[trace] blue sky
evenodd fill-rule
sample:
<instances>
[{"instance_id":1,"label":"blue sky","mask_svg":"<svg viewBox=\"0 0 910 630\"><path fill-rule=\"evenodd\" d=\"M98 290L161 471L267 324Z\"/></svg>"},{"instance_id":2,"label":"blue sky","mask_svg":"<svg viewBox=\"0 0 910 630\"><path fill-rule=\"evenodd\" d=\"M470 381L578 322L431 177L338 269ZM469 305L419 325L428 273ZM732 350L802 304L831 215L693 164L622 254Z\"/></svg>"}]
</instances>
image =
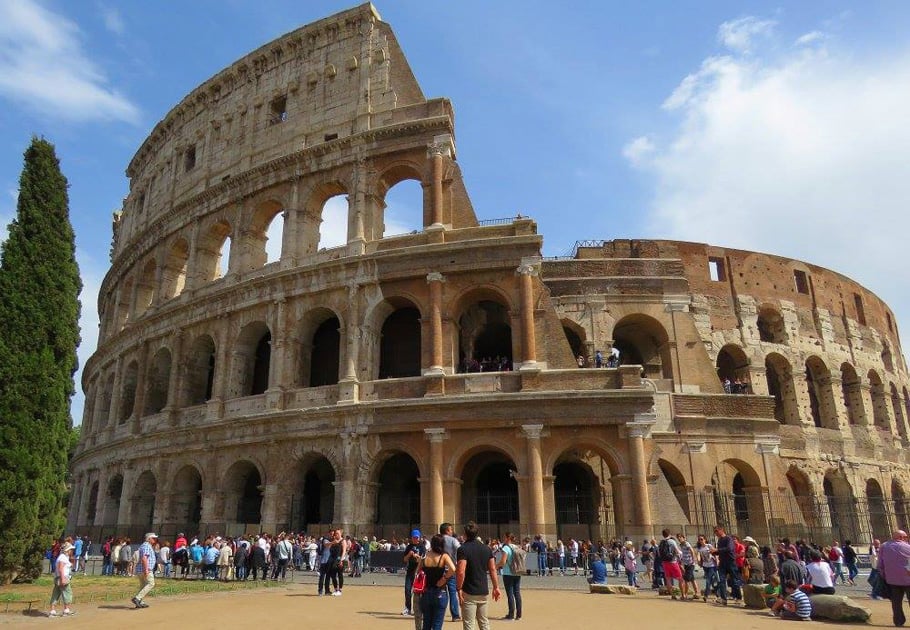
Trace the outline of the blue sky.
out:
<instances>
[{"instance_id":1,"label":"blue sky","mask_svg":"<svg viewBox=\"0 0 910 630\"><path fill-rule=\"evenodd\" d=\"M683 238L792 256L840 271L875 291L894 308L903 333L910 324L910 284L903 255L909 229L910 163L910 2L889 2L555 2L387 0L376 5L384 20L391 24L427 97L448 96L455 104L458 159L479 218L498 218L521 213L535 217L545 240L544 255L567 254L576 240L627 237ZM96 291L109 261L110 217L128 191L125 167L152 127L194 87L251 50L299 26L354 5L330 0L183 1L0 0L0 239L14 213L22 155L33 133L54 141L70 186L70 207L84 279L82 363L96 346ZM404 204L396 218L403 225L417 225L420 212ZM81 420L82 394L73 401L76 421Z\"/></svg>"}]
</instances>

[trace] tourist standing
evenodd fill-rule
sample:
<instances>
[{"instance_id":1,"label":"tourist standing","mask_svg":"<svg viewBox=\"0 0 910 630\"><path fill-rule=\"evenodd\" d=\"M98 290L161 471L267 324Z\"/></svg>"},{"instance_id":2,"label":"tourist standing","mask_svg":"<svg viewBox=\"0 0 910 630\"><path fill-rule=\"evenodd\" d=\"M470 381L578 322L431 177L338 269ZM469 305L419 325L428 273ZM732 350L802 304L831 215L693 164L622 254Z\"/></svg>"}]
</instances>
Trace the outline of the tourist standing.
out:
<instances>
[{"instance_id":1,"label":"tourist standing","mask_svg":"<svg viewBox=\"0 0 910 630\"><path fill-rule=\"evenodd\" d=\"M420 608L422 615L422 630L442 630L448 601L447 583L456 573L454 562L445 551L445 542L443 534L437 534L430 540L430 548L425 557L419 559L419 567L424 571L426 582L424 591L420 597Z\"/></svg>"},{"instance_id":2,"label":"tourist standing","mask_svg":"<svg viewBox=\"0 0 910 630\"><path fill-rule=\"evenodd\" d=\"M905 597L910 597L910 572L907 568L910 564L910 545L907 533L902 530L896 530L893 534L892 540L881 545L878 557L878 571L880 576L889 587L894 626L902 627L907 620L903 609L903 601Z\"/></svg>"},{"instance_id":3,"label":"tourist standing","mask_svg":"<svg viewBox=\"0 0 910 630\"><path fill-rule=\"evenodd\" d=\"M420 561L426 554L426 547L421 541L421 531L416 529L411 532L411 536L409 544L405 548L405 552L403 558L403 562L406 566L405 582L404 586L405 606L402 611L402 615L409 616L413 614L413 584L419 565Z\"/></svg>"},{"instance_id":4,"label":"tourist standing","mask_svg":"<svg viewBox=\"0 0 910 630\"><path fill-rule=\"evenodd\" d=\"M707 599L713 591L716 596L719 593L717 584L718 580L717 573L717 562L714 547L708 543L704 535L699 535L697 541L696 552L698 556L698 562L704 571L705 583L702 595L703 601L707 602Z\"/></svg>"},{"instance_id":5,"label":"tourist standing","mask_svg":"<svg viewBox=\"0 0 910 630\"><path fill-rule=\"evenodd\" d=\"M440 533L444 539L444 548L445 552L454 563L460 543L454 536L454 529L451 523L445 522L440 527ZM458 621L461 619L457 591L456 579L453 571L446 584L448 600L452 621Z\"/></svg>"},{"instance_id":6,"label":"tourist standing","mask_svg":"<svg viewBox=\"0 0 910 630\"><path fill-rule=\"evenodd\" d=\"M738 594L740 583L739 573L736 562L736 544L732 536L727 534L722 526L716 526L713 531L717 537L716 547L713 553L717 556L718 581L720 601L718 603L724 606L728 606L727 587L727 579L731 579L734 597Z\"/></svg>"},{"instance_id":7,"label":"tourist standing","mask_svg":"<svg viewBox=\"0 0 910 630\"><path fill-rule=\"evenodd\" d=\"M62 600L64 605L63 616L69 616L75 613L70 609L73 599L71 584L74 552L74 546L67 540L60 548L60 552L53 563L54 586L50 602L50 610L48 614L51 618L57 616L56 606L57 602Z\"/></svg>"},{"instance_id":8,"label":"tourist standing","mask_svg":"<svg viewBox=\"0 0 910 630\"><path fill-rule=\"evenodd\" d=\"M626 541L624 545L623 558L623 564L626 574L629 587L638 587L637 576L637 565L634 544L630 541Z\"/></svg>"},{"instance_id":9,"label":"tourist standing","mask_svg":"<svg viewBox=\"0 0 910 630\"><path fill-rule=\"evenodd\" d=\"M668 529L663 529L662 534L663 538L658 546L658 558L661 562L661 566L665 579L665 584L667 589L673 600L678 600L674 590L674 580L679 587L682 599L686 600L687 586L682 577L682 571L679 562L682 554L677 540L672 537Z\"/></svg>"},{"instance_id":10,"label":"tourist standing","mask_svg":"<svg viewBox=\"0 0 910 630\"><path fill-rule=\"evenodd\" d=\"M147 608L148 604L143 600L155 586L154 572L155 564L155 554L153 546L157 541L158 536L154 533L148 533L145 537L145 542L139 547L138 560L136 568L136 572L140 586L139 592L131 600L136 608Z\"/></svg>"},{"instance_id":11,"label":"tourist standing","mask_svg":"<svg viewBox=\"0 0 910 630\"><path fill-rule=\"evenodd\" d=\"M501 571L508 604L508 611L505 620L517 620L522 618L522 601L520 587L521 574L513 570L513 557L516 553L515 538L511 532L507 532L504 536L504 540L501 549L501 554L497 566Z\"/></svg>"},{"instance_id":12,"label":"tourist standing","mask_svg":"<svg viewBox=\"0 0 910 630\"><path fill-rule=\"evenodd\" d=\"M464 630L474 630L479 625L480 630L488 630L487 602L490 591L487 578L493 583L492 596L494 601L498 601L501 595L494 561L491 549L480 541L476 524L471 520L464 527L465 543L458 549L457 568L457 589L460 601Z\"/></svg>"}]
</instances>

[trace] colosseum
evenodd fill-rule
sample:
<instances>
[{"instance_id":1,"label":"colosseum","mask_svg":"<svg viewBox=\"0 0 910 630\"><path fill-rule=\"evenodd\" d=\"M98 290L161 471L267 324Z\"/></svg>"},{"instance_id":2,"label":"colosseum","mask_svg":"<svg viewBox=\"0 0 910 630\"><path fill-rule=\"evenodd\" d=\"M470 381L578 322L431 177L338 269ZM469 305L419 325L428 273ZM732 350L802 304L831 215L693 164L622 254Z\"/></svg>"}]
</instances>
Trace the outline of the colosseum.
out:
<instances>
[{"instance_id":1,"label":"colosseum","mask_svg":"<svg viewBox=\"0 0 910 630\"><path fill-rule=\"evenodd\" d=\"M564 537L642 536L665 526L704 533L716 522L763 540L786 535L866 541L908 521L910 381L893 314L882 300L844 275L798 260L698 243L657 240L579 241L570 257L542 258L543 240L532 217L478 218L456 159L453 106L446 98L425 98L393 32L368 3L295 30L243 57L196 88L159 122L127 166L131 191L114 218L111 263L98 298L101 327L97 350L85 366L82 384L86 397L81 440L73 459L69 530L94 536L160 531L320 531L333 523L359 535L398 536L412 527L476 520L490 536L502 529ZM418 182L423 210L413 233L386 233L386 195L393 185ZM329 247L322 231L326 202L345 200L347 237Z\"/></svg>"}]
</instances>

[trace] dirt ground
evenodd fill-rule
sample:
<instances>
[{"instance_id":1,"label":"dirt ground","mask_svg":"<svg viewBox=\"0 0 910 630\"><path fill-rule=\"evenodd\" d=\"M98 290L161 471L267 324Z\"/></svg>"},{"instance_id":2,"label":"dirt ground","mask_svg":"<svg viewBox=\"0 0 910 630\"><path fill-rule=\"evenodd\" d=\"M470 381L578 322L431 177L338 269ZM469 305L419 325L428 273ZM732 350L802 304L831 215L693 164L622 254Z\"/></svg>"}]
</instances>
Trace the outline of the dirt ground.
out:
<instances>
[{"instance_id":1,"label":"dirt ground","mask_svg":"<svg viewBox=\"0 0 910 630\"><path fill-rule=\"evenodd\" d=\"M0 614L0 625L7 627L30 627L51 624L74 630L80 628L139 628L143 630L185 628L194 630L261 627L278 628L303 626L317 630L377 629L410 630L414 628L413 619L401 616L403 594L401 587L349 585L341 597L317 597L311 584L290 584L284 588L235 592L210 593L147 599L151 607L136 611L129 602L104 602L80 605L76 588L73 617L49 619L44 614ZM643 591L634 596L610 595L592 595L584 591L526 589L523 593L524 610L522 621L512 622L525 630L564 630L612 627L641 629L706 630L739 630L790 627L804 625L770 618L764 612L714 606L700 602L681 602L659 597L652 591ZM891 627L890 602L865 600L863 604L872 610L871 627ZM504 599L492 605L492 627L507 627L513 623L497 620L506 614L507 607ZM444 630L461 630L461 624L446 620ZM842 627L832 623L811 622L815 626Z\"/></svg>"}]
</instances>

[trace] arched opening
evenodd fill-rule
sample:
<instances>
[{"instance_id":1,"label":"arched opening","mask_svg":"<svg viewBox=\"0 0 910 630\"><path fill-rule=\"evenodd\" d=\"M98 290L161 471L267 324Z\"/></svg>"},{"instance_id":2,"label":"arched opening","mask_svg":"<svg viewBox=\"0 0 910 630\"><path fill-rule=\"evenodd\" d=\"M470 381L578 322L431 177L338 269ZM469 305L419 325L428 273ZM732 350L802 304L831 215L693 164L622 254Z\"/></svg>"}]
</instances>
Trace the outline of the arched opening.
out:
<instances>
[{"instance_id":1,"label":"arched opening","mask_svg":"<svg viewBox=\"0 0 910 630\"><path fill-rule=\"evenodd\" d=\"M202 494L202 479L198 470L193 466L188 465L181 468L175 476L173 484L173 502L172 515L177 524L179 529L196 531L201 520Z\"/></svg>"},{"instance_id":2,"label":"arched opening","mask_svg":"<svg viewBox=\"0 0 910 630\"><path fill-rule=\"evenodd\" d=\"M576 358L580 356L584 358L587 363L588 358L585 343L585 330L573 322L563 319L562 324L563 331L571 350L572 356Z\"/></svg>"},{"instance_id":3,"label":"arched opening","mask_svg":"<svg viewBox=\"0 0 910 630\"><path fill-rule=\"evenodd\" d=\"M839 540L849 539L854 540L866 540L866 533L859 530L856 509L856 502L852 488L841 472L837 471L828 471L825 476L823 483L823 490L828 509L829 521L832 535Z\"/></svg>"},{"instance_id":4,"label":"arched opening","mask_svg":"<svg viewBox=\"0 0 910 630\"><path fill-rule=\"evenodd\" d=\"M94 481L91 485L89 495L87 506L87 512L85 516L84 524L92 525L96 522L96 517L99 489L99 485L98 481Z\"/></svg>"},{"instance_id":5,"label":"arched opening","mask_svg":"<svg viewBox=\"0 0 910 630\"><path fill-rule=\"evenodd\" d=\"M891 531L888 512L886 506L881 486L875 479L868 479L866 483L866 495L868 504L869 516L871 531L865 540L871 540L875 538L886 539L889 535Z\"/></svg>"},{"instance_id":6,"label":"arched opening","mask_svg":"<svg viewBox=\"0 0 910 630\"><path fill-rule=\"evenodd\" d=\"M892 482L891 494L894 505L894 509L897 527L906 531L910 526L910 519L908 507L907 498L902 485L897 479L893 479Z\"/></svg>"},{"instance_id":7,"label":"arched opening","mask_svg":"<svg viewBox=\"0 0 910 630\"><path fill-rule=\"evenodd\" d=\"M346 245L347 237L349 206L347 194L338 194L327 199L322 206L317 248L321 250Z\"/></svg>"},{"instance_id":8,"label":"arched opening","mask_svg":"<svg viewBox=\"0 0 910 630\"><path fill-rule=\"evenodd\" d=\"M160 413L168 403L169 395L169 386L171 367L171 354L167 348L161 348L156 353L149 367L146 379L147 385L147 391L143 415L147 415Z\"/></svg>"},{"instance_id":9,"label":"arched opening","mask_svg":"<svg viewBox=\"0 0 910 630\"><path fill-rule=\"evenodd\" d=\"M313 387L337 384L339 379L340 355L340 322L336 316L332 316L322 322L313 333L310 356L308 386ZM307 382L306 378L303 382Z\"/></svg>"},{"instance_id":10,"label":"arched opening","mask_svg":"<svg viewBox=\"0 0 910 630\"><path fill-rule=\"evenodd\" d=\"M844 363L840 366L842 381L842 394L845 408L847 412L849 425L866 425L864 408L862 398L862 389L860 379L852 365L848 363Z\"/></svg>"},{"instance_id":11,"label":"arched opening","mask_svg":"<svg viewBox=\"0 0 910 630\"><path fill-rule=\"evenodd\" d=\"M246 245L247 269L257 269L268 263L279 260L281 256L282 240L284 221L282 206L279 202L272 200L259 204L254 210L248 228L243 234Z\"/></svg>"},{"instance_id":12,"label":"arched opening","mask_svg":"<svg viewBox=\"0 0 910 630\"><path fill-rule=\"evenodd\" d=\"M767 530L767 521L765 515L765 503L759 476L751 466L740 460L727 459L716 467L712 476L712 486L714 498L715 519L718 524L725 525L728 531L749 532L754 536L763 535Z\"/></svg>"},{"instance_id":13,"label":"arched opening","mask_svg":"<svg viewBox=\"0 0 910 630\"><path fill-rule=\"evenodd\" d=\"M891 400L894 418L899 433L903 438L907 438L907 428L906 419L904 415L904 410L899 391L893 382L890 387L891 393Z\"/></svg>"},{"instance_id":14,"label":"arched opening","mask_svg":"<svg viewBox=\"0 0 910 630\"><path fill-rule=\"evenodd\" d=\"M806 362L806 382L810 405L810 414L816 427L835 429L839 428L830 372L822 360L816 356L810 356Z\"/></svg>"},{"instance_id":15,"label":"arched opening","mask_svg":"<svg viewBox=\"0 0 910 630\"><path fill-rule=\"evenodd\" d=\"M512 338L509 313L506 307L499 303L489 300L482 300L467 307L459 319L459 364L463 372L487 372L511 370L513 357L512 350Z\"/></svg>"},{"instance_id":16,"label":"arched opening","mask_svg":"<svg viewBox=\"0 0 910 630\"><path fill-rule=\"evenodd\" d=\"M225 521L258 526L261 520L261 509L263 488L260 473L257 467L249 461L239 461L232 465L226 474L225 489Z\"/></svg>"},{"instance_id":17,"label":"arched opening","mask_svg":"<svg viewBox=\"0 0 910 630\"><path fill-rule=\"evenodd\" d=\"M377 495L376 523L383 526L383 531L407 531L420 523L420 498L419 469L413 458L405 453L396 453L384 462L379 473Z\"/></svg>"},{"instance_id":18,"label":"arched opening","mask_svg":"<svg viewBox=\"0 0 910 630\"><path fill-rule=\"evenodd\" d=\"M787 344L787 335L785 325L781 314L774 308L770 306L763 306L759 312L757 320L757 325L760 341L770 343Z\"/></svg>"},{"instance_id":19,"label":"arched opening","mask_svg":"<svg viewBox=\"0 0 910 630\"><path fill-rule=\"evenodd\" d=\"M381 331L379 371L379 379L419 376L421 372L421 343L420 314L416 307L408 306L396 310L385 319Z\"/></svg>"},{"instance_id":20,"label":"arched opening","mask_svg":"<svg viewBox=\"0 0 910 630\"><path fill-rule=\"evenodd\" d=\"M775 353L767 355L765 361L766 377L769 394L775 398L775 417L781 424L796 425L800 424L798 408L790 364L784 357Z\"/></svg>"},{"instance_id":21,"label":"arched opening","mask_svg":"<svg viewBox=\"0 0 910 630\"><path fill-rule=\"evenodd\" d=\"M293 501L292 515L299 530L313 531L315 525L332 524L334 517L334 508L335 496L334 483L336 479L335 471L328 459L321 455L313 454L299 461L297 477L297 486Z\"/></svg>"},{"instance_id":22,"label":"arched opening","mask_svg":"<svg viewBox=\"0 0 910 630\"><path fill-rule=\"evenodd\" d=\"M202 230L195 253L198 270L198 276L201 282L210 282L226 275L228 271L231 251L231 240L232 226L226 221L222 220L215 223L206 230Z\"/></svg>"},{"instance_id":23,"label":"arched opening","mask_svg":"<svg viewBox=\"0 0 910 630\"><path fill-rule=\"evenodd\" d=\"M131 308L131 303L133 287L133 278L130 276L123 279L120 284L117 295L117 300L115 310L114 332L118 332L123 329L126 324L132 321Z\"/></svg>"},{"instance_id":24,"label":"arched opening","mask_svg":"<svg viewBox=\"0 0 910 630\"><path fill-rule=\"evenodd\" d=\"M187 366L183 381L186 389L185 403L191 406L205 403L212 398L216 364L216 349L214 341L210 335L201 335L195 339L189 350Z\"/></svg>"},{"instance_id":25,"label":"arched opening","mask_svg":"<svg viewBox=\"0 0 910 630\"><path fill-rule=\"evenodd\" d=\"M587 466L578 461L564 461L556 464L553 469L554 481L554 492L557 526L561 534L561 525L586 525L596 523L597 506L600 502L599 490L593 471Z\"/></svg>"},{"instance_id":26,"label":"arched opening","mask_svg":"<svg viewBox=\"0 0 910 630\"><path fill-rule=\"evenodd\" d=\"M791 466L787 472L786 477L804 524L814 531L819 524L818 519L818 512L815 493L813 491L809 479L806 474L795 467ZM827 538L826 534L820 534L821 539ZM789 510L790 515L794 515L794 510ZM795 538L799 532L799 529L794 534Z\"/></svg>"},{"instance_id":27,"label":"arched opening","mask_svg":"<svg viewBox=\"0 0 910 630\"><path fill-rule=\"evenodd\" d=\"M734 344L727 344L719 351L716 362L716 368L718 377L723 386L725 393L750 394L749 361L744 351L738 346Z\"/></svg>"},{"instance_id":28,"label":"arched opening","mask_svg":"<svg viewBox=\"0 0 910 630\"><path fill-rule=\"evenodd\" d=\"M382 218L382 228L376 235L380 238L422 231L424 222L424 191L420 181L413 179L405 179L390 187L384 196L384 208Z\"/></svg>"},{"instance_id":29,"label":"arched opening","mask_svg":"<svg viewBox=\"0 0 910 630\"><path fill-rule=\"evenodd\" d=\"M157 483L154 474L150 471L145 471L139 477L134 488L130 510L130 524L136 526L150 527L153 523L157 488Z\"/></svg>"},{"instance_id":30,"label":"arched opening","mask_svg":"<svg viewBox=\"0 0 910 630\"><path fill-rule=\"evenodd\" d=\"M890 372L894 372L894 367L892 353L889 344L885 341L881 354L881 359L884 367L886 371Z\"/></svg>"},{"instance_id":31,"label":"arched opening","mask_svg":"<svg viewBox=\"0 0 910 630\"><path fill-rule=\"evenodd\" d=\"M99 417L99 423L98 430L102 429L108 426L111 421L111 408L115 383L115 374L112 373L107 376L102 394L100 406L98 411Z\"/></svg>"},{"instance_id":32,"label":"arched opening","mask_svg":"<svg viewBox=\"0 0 910 630\"><path fill-rule=\"evenodd\" d=\"M117 473L108 483L106 491L106 500L104 506L102 525L117 525L122 497L123 491L123 476Z\"/></svg>"},{"instance_id":33,"label":"arched opening","mask_svg":"<svg viewBox=\"0 0 910 630\"><path fill-rule=\"evenodd\" d=\"M497 525L517 523L519 516L518 485L515 479L516 467L513 461L506 455L497 451L484 451L473 456L464 466L461 477L463 481L462 506L462 521L473 520L480 525Z\"/></svg>"},{"instance_id":34,"label":"arched opening","mask_svg":"<svg viewBox=\"0 0 910 630\"><path fill-rule=\"evenodd\" d=\"M890 424L884 386L883 382L875 370L870 370L868 376L871 400L872 400L874 425L882 429L890 431Z\"/></svg>"},{"instance_id":35,"label":"arched opening","mask_svg":"<svg viewBox=\"0 0 910 630\"><path fill-rule=\"evenodd\" d=\"M136 290L134 314L138 317L146 312L153 302L156 283L156 264L154 259L150 259L146 263L139 277Z\"/></svg>"},{"instance_id":36,"label":"arched opening","mask_svg":"<svg viewBox=\"0 0 910 630\"><path fill-rule=\"evenodd\" d=\"M619 350L620 354L619 360L621 365L643 365L644 377L652 379L663 379L672 380L673 376L672 364L669 351L669 338L663 326L655 319L646 315L638 314L624 317L616 323L613 332L613 347Z\"/></svg>"},{"instance_id":37,"label":"arched opening","mask_svg":"<svg viewBox=\"0 0 910 630\"><path fill-rule=\"evenodd\" d=\"M179 238L174 242L169 251L162 272L162 284L161 291L163 299L171 299L181 294L185 287L189 254L189 245L185 239Z\"/></svg>"},{"instance_id":38,"label":"arched opening","mask_svg":"<svg viewBox=\"0 0 910 630\"><path fill-rule=\"evenodd\" d=\"M908 423L910 423L910 393L908 393L908 389L905 387L902 388L905 414L905 418Z\"/></svg>"},{"instance_id":39,"label":"arched opening","mask_svg":"<svg viewBox=\"0 0 910 630\"><path fill-rule=\"evenodd\" d=\"M658 459L658 467L662 477L658 481L658 502L662 512L674 513L676 509L666 510L667 504L672 508L678 507L687 522L691 522L692 518L690 504L690 495L689 488L683 475L673 464L663 459ZM664 493L668 488L676 505L666 501ZM684 523L679 519L673 519L669 520L665 516L664 522Z\"/></svg>"},{"instance_id":40,"label":"arched opening","mask_svg":"<svg viewBox=\"0 0 910 630\"><path fill-rule=\"evenodd\" d=\"M282 250L283 236L285 225L285 212L278 212L271 220L265 232L265 264L277 262L282 258Z\"/></svg>"},{"instance_id":41,"label":"arched opening","mask_svg":"<svg viewBox=\"0 0 910 630\"><path fill-rule=\"evenodd\" d=\"M232 393L233 397L257 395L264 393L269 388L269 380L271 349L271 332L264 322L258 321L245 325L241 331L236 348L235 359L239 364L235 372L239 380L233 384Z\"/></svg>"},{"instance_id":42,"label":"arched opening","mask_svg":"<svg viewBox=\"0 0 910 630\"><path fill-rule=\"evenodd\" d=\"M124 373L122 384L121 397L121 404L118 419L120 425L124 424L133 414L134 410L138 373L138 365L136 361L132 361L128 365Z\"/></svg>"}]
</instances>

